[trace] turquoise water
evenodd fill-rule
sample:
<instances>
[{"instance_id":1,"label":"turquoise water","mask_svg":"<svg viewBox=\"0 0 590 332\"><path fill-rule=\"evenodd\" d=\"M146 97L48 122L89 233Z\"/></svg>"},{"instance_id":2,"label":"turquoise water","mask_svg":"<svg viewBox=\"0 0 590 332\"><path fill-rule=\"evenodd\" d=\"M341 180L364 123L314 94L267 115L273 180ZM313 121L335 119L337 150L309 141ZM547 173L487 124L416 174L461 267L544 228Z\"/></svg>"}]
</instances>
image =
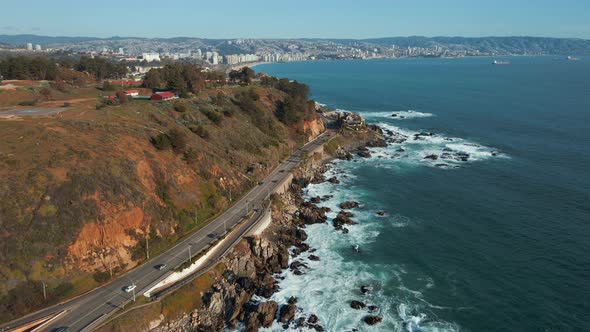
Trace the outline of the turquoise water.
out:
<instances>
[{"instance_id":1,"label":"turquoise water","mask_svg":"<svg viewBox=\"0 0 590 332\"><path fill-rule=\"evenodd\" d=\"M283 304L288 296L297 296L303 314L316 313L328 331L364 330L433 331L590 331L590 59L570 62L550 57L520 57L511 59L511 66L493 66L489 58L311 62L263 65L255 68L271 75L299 80L310 85L314 99L331 107L359 112L389 131L390 140L399 139L388 147L372 150L372 158L336 163L330 171L341 179L343 183L310 185L307 196L330 194L335 196L320 204L334 209L329 217L335 217L340 202L352 198L362 203L361 208L353 211L358 225L350 226L350 234L337 233L330 224L308 226L309 243L321 258L319 262L307 262L309 268L302 277L286 272L275 298ZM377 305L384 322L370 328L361 321L368 311L350 309L349 302L354 299ZM358 291L361 285L370 285L373 290L367 295ZM433 136L414 138L419 132L432 132ZM465 161L452 157L458 154L468 155ZM382 218L374 213L379 210L387 211ZM433 154L439 156L437 160L423 159ZM350 247L357 244L361 250L358 254Z\"/></svg>"}]
</instances>

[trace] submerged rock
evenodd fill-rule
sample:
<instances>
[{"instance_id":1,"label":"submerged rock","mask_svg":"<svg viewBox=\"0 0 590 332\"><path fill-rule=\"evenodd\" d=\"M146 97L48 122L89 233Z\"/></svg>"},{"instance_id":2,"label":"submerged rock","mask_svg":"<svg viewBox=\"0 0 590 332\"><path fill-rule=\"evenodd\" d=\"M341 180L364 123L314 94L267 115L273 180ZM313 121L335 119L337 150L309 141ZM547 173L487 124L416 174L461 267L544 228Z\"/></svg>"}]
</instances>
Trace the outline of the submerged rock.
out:
<instances>
[{"instance_id":1,"label":"submerged rock","mask_svg":"<svg viewBox=\"0 0 590 332\"><path fill-rule=\"evenodd\" d=\"M379 323L382 321L382 317L378 316L374 316L370 315L369 316L365 316L363 319L364 322L369 325L374 325Z\"/></svg>"},{"instance_id":2,"label":"submerged rock","mask_svg":"<svg viewBox=\"0 0 590 332\"><path fill-rule=\"evenodd\" d=\"M428 155L423 158L426 159L436 160L440 157L438 155L434 154L430 155Z\"/></svg>"},{"instance_id":3,"label":"submerged rock","mask_svg":"<svg viewBox=\"0 0 590 332\"><path fill-rule=\"evenodd\" d=\"M373 288L370 286L366 286L364 285L360 287L361 292L364 294L368 294L372 292Z\"/></svg>"},{"instance_id":4,"label":"submerged rock","mask_svg":"<svg viewBox=\"0 0 590 332\"><path fill-rule=\"evenodd\" d=\"M353 300L350 304L351 308L356 309L361 309L365 308L366 305L362 302L361 301Z\"/></svg>"},{"instance_id":5,"label":"submerged rock","mask_svg":"<svg viewBox=\"0 0 590 332\"><path fill-rule=\"evenodd\" d=\"M350 209L359 207L359 203L355 201L347 201L342 203L338 206L342 209Z\"/></svg>"},{"instance_id":6,"label":"submerged rock","mask_svg":"<svg viewBox=\"0 0 590 332\"><path fill-rule=\"evenodd\" d=\"M327 181L333 184L338 184L341 182L336 178L338 177L334 176L330 178Z\"/></svg>"}]
</instances>

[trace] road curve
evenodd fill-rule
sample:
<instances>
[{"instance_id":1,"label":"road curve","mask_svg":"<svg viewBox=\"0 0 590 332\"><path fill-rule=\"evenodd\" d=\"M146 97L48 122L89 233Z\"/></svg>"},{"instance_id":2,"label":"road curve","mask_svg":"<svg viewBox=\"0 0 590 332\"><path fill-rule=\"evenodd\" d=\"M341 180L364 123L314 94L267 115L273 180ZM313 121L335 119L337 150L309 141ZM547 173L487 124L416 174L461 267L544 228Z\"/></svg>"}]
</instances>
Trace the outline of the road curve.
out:
<instances>
[{"instance_id":1,"label":"road curve","mask_svg":"<svg viewBox=\"0 0 590 332\"><path fill-rule=\"evenodd\" d=\"M240 223L250 210L256 209L263 210L263 202L289 175L294 168L302 161L306 154L313 151L330 139L335 133L331 131L327 131L296 151L269 174L262 183L254 188L225 212L200 229L176 244L165 252L118 277L109 283L77 297L54 306L47 308L0 326L0 331L10 331L18 327L43 317L65 311L61 316L46 327L43 331L50 331L59 327L69 327L70 331L90 331L109 316L133 299L133 293L128 293L123 290L124 286L136 284L135 296L140 296L151 286L158 282L171 273L170 269L158 270L153 267L158 264L165 264L173 269L189 259L189 251L193 256L207 248L222 234L229 229ZM260 212L256 212L254 216L231 233L227 243L223 246L228 247L241 239L247 229L259 219ZM210 266L218 257L212 257L196 273L201 272ZM220 249L218 255L226 251Z\"/></svg>"}]
</instances>

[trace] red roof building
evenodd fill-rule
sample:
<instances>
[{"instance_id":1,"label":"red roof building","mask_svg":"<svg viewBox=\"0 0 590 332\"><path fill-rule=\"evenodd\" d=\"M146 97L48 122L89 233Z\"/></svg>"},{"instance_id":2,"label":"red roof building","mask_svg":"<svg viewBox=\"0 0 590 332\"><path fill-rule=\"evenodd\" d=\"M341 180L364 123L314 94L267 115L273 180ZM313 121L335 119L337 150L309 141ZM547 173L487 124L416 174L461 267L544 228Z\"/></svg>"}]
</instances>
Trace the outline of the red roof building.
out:
<instances>
[{"instance_id":1,"label":"red roof building","mask_svg":"<svg viewBox=\"0 0 590 332\"><path fill-rule=\"evenodd\" d=\"M150 99L155 101L166 100L175 99L176 97L176 95L172 92L167 91L165 92L159 92L152 95Z\"/></svg>"}]
</instances>

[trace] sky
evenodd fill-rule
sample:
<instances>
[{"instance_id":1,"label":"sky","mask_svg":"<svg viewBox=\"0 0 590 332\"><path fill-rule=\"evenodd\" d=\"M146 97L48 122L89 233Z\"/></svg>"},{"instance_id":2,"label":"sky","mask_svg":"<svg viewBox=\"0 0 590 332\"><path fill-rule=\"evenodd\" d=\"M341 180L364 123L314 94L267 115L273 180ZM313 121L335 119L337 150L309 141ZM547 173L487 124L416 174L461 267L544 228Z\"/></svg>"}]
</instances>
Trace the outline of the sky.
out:
<instances>
[{"instance_id":1,"label":"sky","mask_svg":"<svg viewBox=\"0 0 590 332\"><path fill-rule=\"evenodd\" d=\"M590 0L354 0L191 0L143 1L131 0L22 0L18 1L6 0L0 15L0 34L32 34L54 36L82 36L99 37L122 36L149 37L256 38L368 38L402 36L524 36L566 37L590 39Z\"/></svg>"}]
</instances>

